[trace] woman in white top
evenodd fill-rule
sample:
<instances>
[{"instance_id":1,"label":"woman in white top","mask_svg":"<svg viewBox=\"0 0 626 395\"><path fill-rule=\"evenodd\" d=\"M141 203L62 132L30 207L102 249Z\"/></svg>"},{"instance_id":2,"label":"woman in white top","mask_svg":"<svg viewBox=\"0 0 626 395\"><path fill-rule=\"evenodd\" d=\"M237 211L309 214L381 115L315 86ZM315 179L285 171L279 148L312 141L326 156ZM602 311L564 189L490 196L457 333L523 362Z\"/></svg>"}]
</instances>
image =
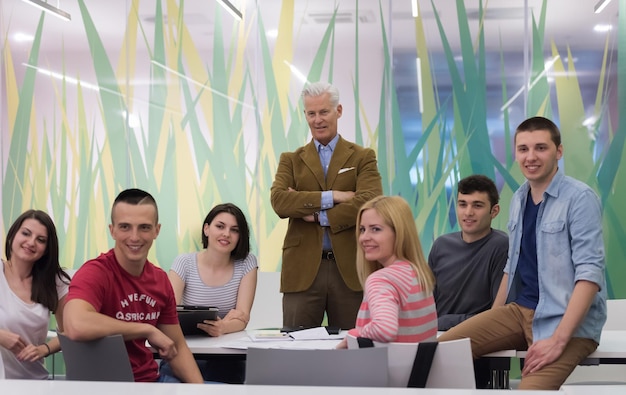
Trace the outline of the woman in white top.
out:
<instances>
[{"instance_id":1,"label":"woman in white top","mask_svg":"<svg viewBox=\"0 0 626 395\"><path fill-rule=\"evenodd\" d=\"M215 321L206 321L198 327L213 336L244 330L249 320L256 288L258 263L255 256L249 253L249 229L245 216L239 208L231 203L216 205L208 214L203 223L202 232L202 242L205 249L197 253L186 253L177 257L168 273L175 293L177 304L192 305L214 306L219 308L219 318Z\"/></svg>"},{"instance_id":2,"label":"woman in white top","mask_svg":"<svg viewBox=\"0 0 626 395\"><path fill-rule=\"evenodd\" d=\"M48 373L44 366L44 357L60 350L60 344L56 337L46 342L49 324L50 312L55 313L59 329L62 329L62 312L70 278L60 267L58 240L54 223L45 211L29 210L16 219L8 231L5 247L6 261L2 261L2 268L0 274L0 353L2 357L7 379L48 379Z\"/></svg>"}]
</instances>

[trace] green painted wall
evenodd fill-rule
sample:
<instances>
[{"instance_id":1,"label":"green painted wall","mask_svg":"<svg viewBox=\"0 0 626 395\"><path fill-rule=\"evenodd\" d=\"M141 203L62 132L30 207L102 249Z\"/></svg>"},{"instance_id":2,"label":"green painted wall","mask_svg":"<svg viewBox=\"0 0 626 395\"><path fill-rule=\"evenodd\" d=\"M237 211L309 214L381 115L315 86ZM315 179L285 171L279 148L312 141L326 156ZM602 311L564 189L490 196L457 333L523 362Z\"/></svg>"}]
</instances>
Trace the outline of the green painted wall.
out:
<instances>
[{"instance_id":1,"label":"green painted wall","mask_svg":"<svg viewBox=\"0 0 626 395\"><path fill-rule=\"evenodd\" d=\"M106 229L112 200L122 188L137 187L151 191L159 205L162 230L150 258L166 269L178 253L199 249L201 220L215 203L230 201L244 208L253 229L252 245L264 271L280 270L280 255L286 224L275 215L269 203L269 191L280 153L302 145L310 138L299 97L302 82L296 77L295 66L309 81L328 80L341 87L344 112L339 129L346 137L376 150L386 193L403 195L414 207L415 218L426 252L435 237L458 228L451 218L455 181L476 171L496 178L501 188L503 209L494 226L504 230L509 198L523 179L513 160L511 137L517 122L509 110L502 111L500 120L487 115L493 107L487 94L496 90L503 106L516 88L507 85L506 53L486 49L483 25L490 19L469 17L463 1L456 1L457 26L445 26L435 11L439 37L425 31L422 18L415 19L414 31L402 33L415 35L413 52L420 55L423 112L417 116L420 134L409 140L401 93L397 89L397 50L391 43L392 21L388 1L357 1L327 6L331 16L318 35L301 34L307 27L295 9L307 2L284 0L280 9L265 9L262 2L247 2L243 22L236 22L210 1L205 13L211 18L212 36L198 36L183 7L190 2L168 0L119 2L119 28L125 31L123 40L111 43L92 1L80 0L72 23L79 25L84 52L73 52L69 33L54 29L49 16L32 13L40 19L33 30L34 40L24 52L7 39L14 32L10 20L19 7L3 4L2 45L2 234L23 209L34 207L48 210L56 221L62 247L62 263L74 268L113 245ZM626 52L626 33L622 30L612 46L607 42L592 103L583 93L569 46L545 36L547 19L560 11L543 2L542 10L534 9L530 41L536 50L530 53L529 73L534 83L527 93L526 114L558 118L565 142L565 172L594 186L604 204L609 296L626 298L626 288L618 286L626 279L624 237L626 210L620 209L626 193L621 159L626 133L619 109L626 106L624 68L615 55ZM370 26L354 24L347 29L339 17L345 10L357 11L374 9L377 23ZM437 64L431 46L435 39L444 47L437 57L447 68L451 85L445 89L435 79ZM543 72L546 42L550 44L556 75L554 83ZM53 34L57 40L68 40L61 51L51 53L43 43ZM279 20L277 38L271 38L265 31L265 19ZM494 88L488 70L490 65L499 70L501 83ZM592 125L583 124L590 106L596 118ZM135 9L147 10L155 17L151 24ZM457 51L445 45L454 39L461 44ZM494 142L494 121L503 133ZM51 69L59 72L60 80L44 72ZM362 39L374 30L376 39Z\"/></svg>"}]
</instances>

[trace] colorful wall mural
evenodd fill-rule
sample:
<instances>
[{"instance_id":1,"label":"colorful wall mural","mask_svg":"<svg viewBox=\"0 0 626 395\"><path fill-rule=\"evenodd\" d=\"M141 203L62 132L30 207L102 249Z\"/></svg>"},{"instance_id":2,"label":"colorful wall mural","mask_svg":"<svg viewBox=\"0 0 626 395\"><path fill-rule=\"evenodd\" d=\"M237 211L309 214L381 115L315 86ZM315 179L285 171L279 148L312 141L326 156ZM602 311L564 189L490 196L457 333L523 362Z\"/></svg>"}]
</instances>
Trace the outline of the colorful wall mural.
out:
<instances>
[{"instance_id":1,"label":"colorful wall mural","mask_svg":"<svg viewBox=\"0 0 626 395\"><path fill-rule=\"evenodd\" d=\"M214 204L229 201L241 206L251 223L253 251L259 256L262 271L278 271L286 222L275 215L269 201L269 192L280 153L302 146L310 138L299 94L305 81L328 80L341 89L344 114L339 123L342 136L376 149L386 194L399 194L411 203L426 252L436 236L459 229L453 214L456 180L476 172L495 178L500 188L502 211L493 226L505 230L509 198L524 179L513 160L512 137L516 125L527 116L542 115L555 119L562 129L566 155L561 163L566 173L593 186L603 201L609 296L626 298L625 242L626 211L620 204L626 197L623 156L626 121L619 109L626 104L626 71L618 55L626 52L626 1L620 0L614 30L607 35L603 46L584 50L552 33L550 21L558 20L561 11L553 2L535 0L533 9L518 10L524 18L506 22L519 26L516 42L506 39L503 26L493 29L492 2L456 0L444 6L419 0L424 12L417 17L399 18L399 2L387 0L321 1L242 1L243 21L235 20L214 1L165 0L129 0L110 2L79 0L67 5L73 17L68 24L20 2L1 3L2 63L0 110L2 235L20 213L31 206L49 211L58 226L63 264L73 269L113 245L107 230L112 200L123 188L138 187L150 191L159 203L161 231L150 258L167 270L178 253L200 249L201 221ZM576 71L592 55L597 59L592 76ZM17 42L12 38L25 27L33 41ZM523 75L513 74L511 64L522 65ZM408 77L415 79L413 89L406 91Z\"/></svg>"}]
</instances>

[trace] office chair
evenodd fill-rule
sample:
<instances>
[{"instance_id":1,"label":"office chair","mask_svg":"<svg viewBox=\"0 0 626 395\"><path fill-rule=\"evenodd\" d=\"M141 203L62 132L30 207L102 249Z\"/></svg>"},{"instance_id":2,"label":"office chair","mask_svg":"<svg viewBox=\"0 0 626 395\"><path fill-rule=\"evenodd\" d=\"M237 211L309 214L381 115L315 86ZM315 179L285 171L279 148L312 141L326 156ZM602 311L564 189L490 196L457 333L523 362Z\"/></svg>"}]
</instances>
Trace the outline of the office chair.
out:
<instances>
[{"instance_id":1,"label":"office chair","mask_svg":"<svg viewBox=\"0 0 626 395\"><path fill-rule=\"evenodd\" d=\"M74 341L59 333L58 336L61 344L61 348L66 367L66 380L72 380L95 381L116 381L133 382L134 378L125 344L121 335L108 336L97 340L83 342L79 341Z\"/></svg>"},{"instance_id":2,"label":"office chair","mask_svg":"<svg viewBox=\"0 0 626 395\"><path fill-rule=\"evenodd\" d=\"M434 355L426 383L425 388L449 388L476 389L470 339L460 339L446 342L439 342ZM385 343L373 342L374 348L386 348L388 353L389 387L407 387L416 355L419 343ZM353 335L348 335L348 349L354 349L360 347L357 340Z\"/></svg>"},{"instance_id":3,"label":"office chair","mask_svg":"<svg viewBox=\"0 0 626 395\"><path fill-rule=\"evenodd\" d=\"M282 295L279 291L280 287L280 272L263 272L259 271L257 275L258 277L254 300L255 302L250 313L250 319L247 325L247 329L276 328L282 327Z\"/></svg>"},{"instance_id":4,"label":"office chair","mask_svg":"<svg viewBox=\"0 0 626 395\"><path fill-rule=\"evenodd\" d=\"M350 350L341 349L321 350L275 349L249 348L247 352L246 371L246 384L277 385L342 386L386 387L388 383L387 358L386 350L372 348L368 349Z\"/></svg>"}]
</instances>

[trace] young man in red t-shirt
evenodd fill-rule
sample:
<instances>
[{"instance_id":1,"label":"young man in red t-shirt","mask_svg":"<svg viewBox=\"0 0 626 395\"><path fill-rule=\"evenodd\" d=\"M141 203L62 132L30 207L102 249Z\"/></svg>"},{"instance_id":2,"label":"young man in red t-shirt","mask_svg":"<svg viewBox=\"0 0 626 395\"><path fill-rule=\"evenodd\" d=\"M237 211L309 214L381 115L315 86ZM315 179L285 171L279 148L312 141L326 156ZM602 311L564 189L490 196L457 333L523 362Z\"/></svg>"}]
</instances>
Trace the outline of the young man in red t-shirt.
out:
<instances>
[{"instance_id":1,"label":"young man in red t-shirt","mask_svg":"<svg viewBox=\"0 0 626 395\"><path fill-rule=\"evenodd\" d=\"M149 193L138 189L129 189L120 193L113 204L109 229L115 242L114 248L94 259L87 262L77 271L72 280L64 312L64 332L71 340L86 341L116 334L123 335L136 381L164 381L159 376L158 367L151 352L145 345L146 339L159 353L161 358L169 362L175 375L180 381L203 383L202 378L192 354L187 346L178 321L174 294L166 273L147 260L149 249L159 233L158 212L155 200Z\"/></svg>"}]
</instances>

